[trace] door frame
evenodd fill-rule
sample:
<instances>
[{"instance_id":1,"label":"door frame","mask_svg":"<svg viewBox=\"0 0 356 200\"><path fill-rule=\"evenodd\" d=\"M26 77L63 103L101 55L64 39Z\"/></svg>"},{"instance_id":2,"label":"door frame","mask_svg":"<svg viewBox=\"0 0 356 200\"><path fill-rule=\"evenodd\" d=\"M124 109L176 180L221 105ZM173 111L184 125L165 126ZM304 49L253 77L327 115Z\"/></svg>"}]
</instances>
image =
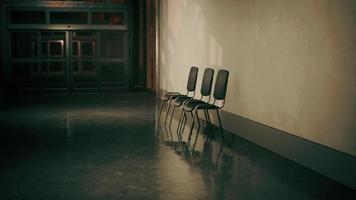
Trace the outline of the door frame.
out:
<instances>
[{"instance_id":1,"label":"door frame","mask_svg":"<svg viewBox=\"0 0 356 200\"><path fill-rule=\"evenodd\" d=\"M93 6L83 3L63 2L60 7L54 7L59 5L44 3L21 3L21 4L9 2L1 7L2 11L1 20L1 26L3 30L1 37L2 37L2 47L6 46L7 49L11 50L11 43L10 41L12 31L31 31L35 32L48 31L64 31L66 36L65 51L66 56L65 61L68 67L65 67L66 81L66 88L50 88L50 90L64 90L68 92L79 89L73 87L73 83L71 70L73 70L71 54L71 40L70 31L92 31L96 32L107 31L113 31L126 32L127 50L127 62L126 67L127 85L123 86L128 89L132 88L132 59L133 44L132 9L131 4L125 5L120 5L112 3L102 4ZM9 13L14 10L45 11L46 13L46 24L11 24L9 20ZM74 12L79 11L88 13L88 24L49 24L49 12L64 11ZM92 12L123 12L125 21L124 25L102 25L92 24L91 19ZM11 53L5 52L2 57L2 75L5 81L10 84L12 79L11 61L13 60L11 57ZM98 90L101 90L101 83L98 84ZM44 88L37 88L41 90L48 90ZM73 8L74 3L77 7ZM19 88L23 90L27 88ZM96 65L100 65L97 62ZM98 42L96 45L99 46Z\"/></svg>"},{"instance_id":2,"label":"door frame","mask_svg":"<svg viewBox=\"0 0 356 200\"><path fill-rule=\"evenodd\" d=\"M36 30L32 29L24 30L10 30L8 33L11 42L12 33L17 32L34 32L37 36L37 40L36 38L38 48L37 50L36 57L25 59L9 58L9 63L32 61L36 63L40 66L42 66L44 62L59 61L63 63L63 75L65 80L64 87L47 87L45 83L42 79L42 74L38 81L38 89L45 91L50 90L56 90L79 91L86 90L95 91L95 90L99 91L103 88L118 88L122 87L129 88L130 86L131 73L130 66L130 55L129 36L126 31L98 30L84 31L93 32L93 39L95 39L95 45L93 46L94 56L91 60L94 64L95 71L97 72L97 79L93 85L88 87L79 85L81 84L76 84L74 78L74 70L73 61L84 61L80 58L82 57L74 58L73 53L73 41L77 41L72 34L77 31L69 30L44 30L38 29ZM64 50L63 57L58 58L44 57L41 56L42 48L42 39L41 32L61 32L65 34L62 52ZM101 35L107 33L123 33L124 57L122 58L107 58L101 57ZM120 83L110 86L110 84L103 84L101 71L102 67L102 63L123 63L125 72L125 79ZM48 42L57 41L55 37L54 39L49 39ZM10 52L12 47L10 41L8 44ZM47 47L47 51L51 51L48 45ZM40 67L41 74L43 68ZM78 32L83 31L83 30L78 30Z\"/></svg>"}]
</instances>

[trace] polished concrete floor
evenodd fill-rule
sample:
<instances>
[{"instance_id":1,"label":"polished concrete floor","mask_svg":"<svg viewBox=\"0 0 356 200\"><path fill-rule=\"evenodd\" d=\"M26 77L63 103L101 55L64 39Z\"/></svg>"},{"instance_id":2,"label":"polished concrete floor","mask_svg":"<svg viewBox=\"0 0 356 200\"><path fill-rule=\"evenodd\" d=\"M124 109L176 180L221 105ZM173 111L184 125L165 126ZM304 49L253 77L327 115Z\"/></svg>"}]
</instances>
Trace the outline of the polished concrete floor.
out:
<instances>
[{"instance_id":1,"label":"polished concrete floor","mask_svg":"<svg viewBox=\"0 0 356 200\"><path fill-rule=\"evenodd\" d=\"M174 118L171 129L161 123L156 125L155 114L157 109L155 99L152 95L143 93L132 93L130 94L107 94L99 95L91 94L24 96L12 98L0 107L0 200L25 200L73 199L96 199L100 200L121 199L165 199L169 200L212 199L351 199L355 192L333 181L238 137L227 133L223 142L216 135L216 128L209 127L201 131L198 136L194 133L191 142L187 142L187 128L180 139L175 132L177 123Z\"/></svg>"}]
</instances>

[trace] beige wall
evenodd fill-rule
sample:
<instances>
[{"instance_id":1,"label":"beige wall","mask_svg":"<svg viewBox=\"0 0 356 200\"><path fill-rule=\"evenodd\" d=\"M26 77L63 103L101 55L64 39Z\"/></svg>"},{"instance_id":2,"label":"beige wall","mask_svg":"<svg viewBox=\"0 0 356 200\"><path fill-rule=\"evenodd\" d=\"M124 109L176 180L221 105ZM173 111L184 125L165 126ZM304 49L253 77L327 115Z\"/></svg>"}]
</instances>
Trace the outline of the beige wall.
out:
<instances>
[{"instance_id":1,"label":"beige wall","mask_svg":"<svg viewBox=\"0 0 356 200\"><path fill-rule=\"evenodd\" d=\"M160 11L160 53L159 57L160 81L160 87L164 90L172 90L185 91L187 73L191 65L196 65L200 67L213 66L217 69L223 67L227 68L231 73L226 106L224 110L287 132L292 134L339 150L356 156L356 1L352 0L168 0L161 0Z\"/></svg>"}]
</instances>

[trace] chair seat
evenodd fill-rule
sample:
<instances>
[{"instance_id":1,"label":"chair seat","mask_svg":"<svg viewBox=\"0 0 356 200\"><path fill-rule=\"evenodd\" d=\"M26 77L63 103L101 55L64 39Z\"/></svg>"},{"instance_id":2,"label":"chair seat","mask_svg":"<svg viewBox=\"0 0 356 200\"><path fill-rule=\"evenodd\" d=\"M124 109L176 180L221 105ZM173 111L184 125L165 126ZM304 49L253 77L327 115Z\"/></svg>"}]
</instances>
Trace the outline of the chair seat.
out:
<instances>
[{"instance_id":1,"label":"chair seat","mask_svg":"<svg viewBox=\"0 0 356 200\"><path fill-rule=\"evenodd\" d=\"M179 107L187 100L193 98L191 97L185 96L183 97L175 98L173 102L173 105L177 107Z\"/></svg>"},{"instance_id":2,"label":"chair seat","mask_svg":"<svg viewBox=\"0 0 356 200\"><path fill-rule=\"evenodd\" d=\"M201 106L199 106L199 109L219 109L219 107L215 105L207 103Z\"/></svg>"},{"instance_id":3,"label":"chair seat","mask_svg":"<svg viewBox=\"0 0 356 200\"><path fill-rule=\"evenodd\" d=\"M178 97L184 97L187 95L183 95L178 93L166 93L162 95L161 100L163 101L167 101L171 98L174 99Z\"/></svg>"},{"instance_id":4,"label":"chair seat","mask_svg":"<svg viewBox=\"0 0 356 200\"><path fill-rule=\"evenodd\" d=\"M184 105L183 109L186 111L190 112L194 110L197 106L200 106L196 109L218 109L218 107L212 104L210 104L200 100L193 100L191 101L185 105Z\"/></svg>"},{"instance_id":5,"label":"chair seat","mask_svg":"<svg viewBox=\"0 0 356 200\"><path fill-rule=\"evenodd\" d=\"M167 92L163 94L170 96L173 95L180 95L180 93L178 92Z\"/></svg>"}]
</instances>

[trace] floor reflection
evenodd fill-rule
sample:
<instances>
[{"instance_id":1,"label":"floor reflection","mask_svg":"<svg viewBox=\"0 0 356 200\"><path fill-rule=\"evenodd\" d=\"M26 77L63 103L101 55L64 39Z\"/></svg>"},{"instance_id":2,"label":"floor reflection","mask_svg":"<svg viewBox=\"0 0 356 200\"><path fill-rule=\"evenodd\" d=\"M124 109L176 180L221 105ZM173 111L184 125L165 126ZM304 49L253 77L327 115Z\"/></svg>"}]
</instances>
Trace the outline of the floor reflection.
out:
<instances>
[{"instance_id":1,"label":"floor reflection","mask_svg":"<svg viewBox=\"0 0 356 200\"><path fill-rule=\"evenodd\" d=\"M160 153L162 155L160 165L169 166L160 171L161 176L171 177L169 186L166 185L166 179L162 180L161 186L172 193L171 199L289 199L324 199L347 198L354 194L354 192L329 179L319 175L293 162L279 156L237 136L225 131L225 141L218 137L218 128L205 123L201 122L203 126L198 134L195 126L191 141L188 140L190 122L188 120L185 130L182 135L177 133L178 121L178 116L174 116L171 127L168 119L166 123L162 120L157 125L157 130L162 145ZM195 191L191 193L186 193L187 187Z\"/></svg>"},{"instance_id":2,"label":"floor reflection","mask_svg":"<svg viewBox=\"0 0 356 200\"><path fill-rule=\"evenodd\" d=\"M130 94L100 95L58 95L18 97L0 108L0 200L63 199L106 199L145 199L180 200L211 199L347 199L347 195L353 195L352 191L343 186L232 134L225 132L223 141L217 135L218 128L207 126L203 123L199 133L194 129L191 141L188 143L189 119L182 135L177 135L177 117L173 118L171 127L164 124L156 124L155 96L144 93L128 93Z\"/></svg>"}]
</instances>

